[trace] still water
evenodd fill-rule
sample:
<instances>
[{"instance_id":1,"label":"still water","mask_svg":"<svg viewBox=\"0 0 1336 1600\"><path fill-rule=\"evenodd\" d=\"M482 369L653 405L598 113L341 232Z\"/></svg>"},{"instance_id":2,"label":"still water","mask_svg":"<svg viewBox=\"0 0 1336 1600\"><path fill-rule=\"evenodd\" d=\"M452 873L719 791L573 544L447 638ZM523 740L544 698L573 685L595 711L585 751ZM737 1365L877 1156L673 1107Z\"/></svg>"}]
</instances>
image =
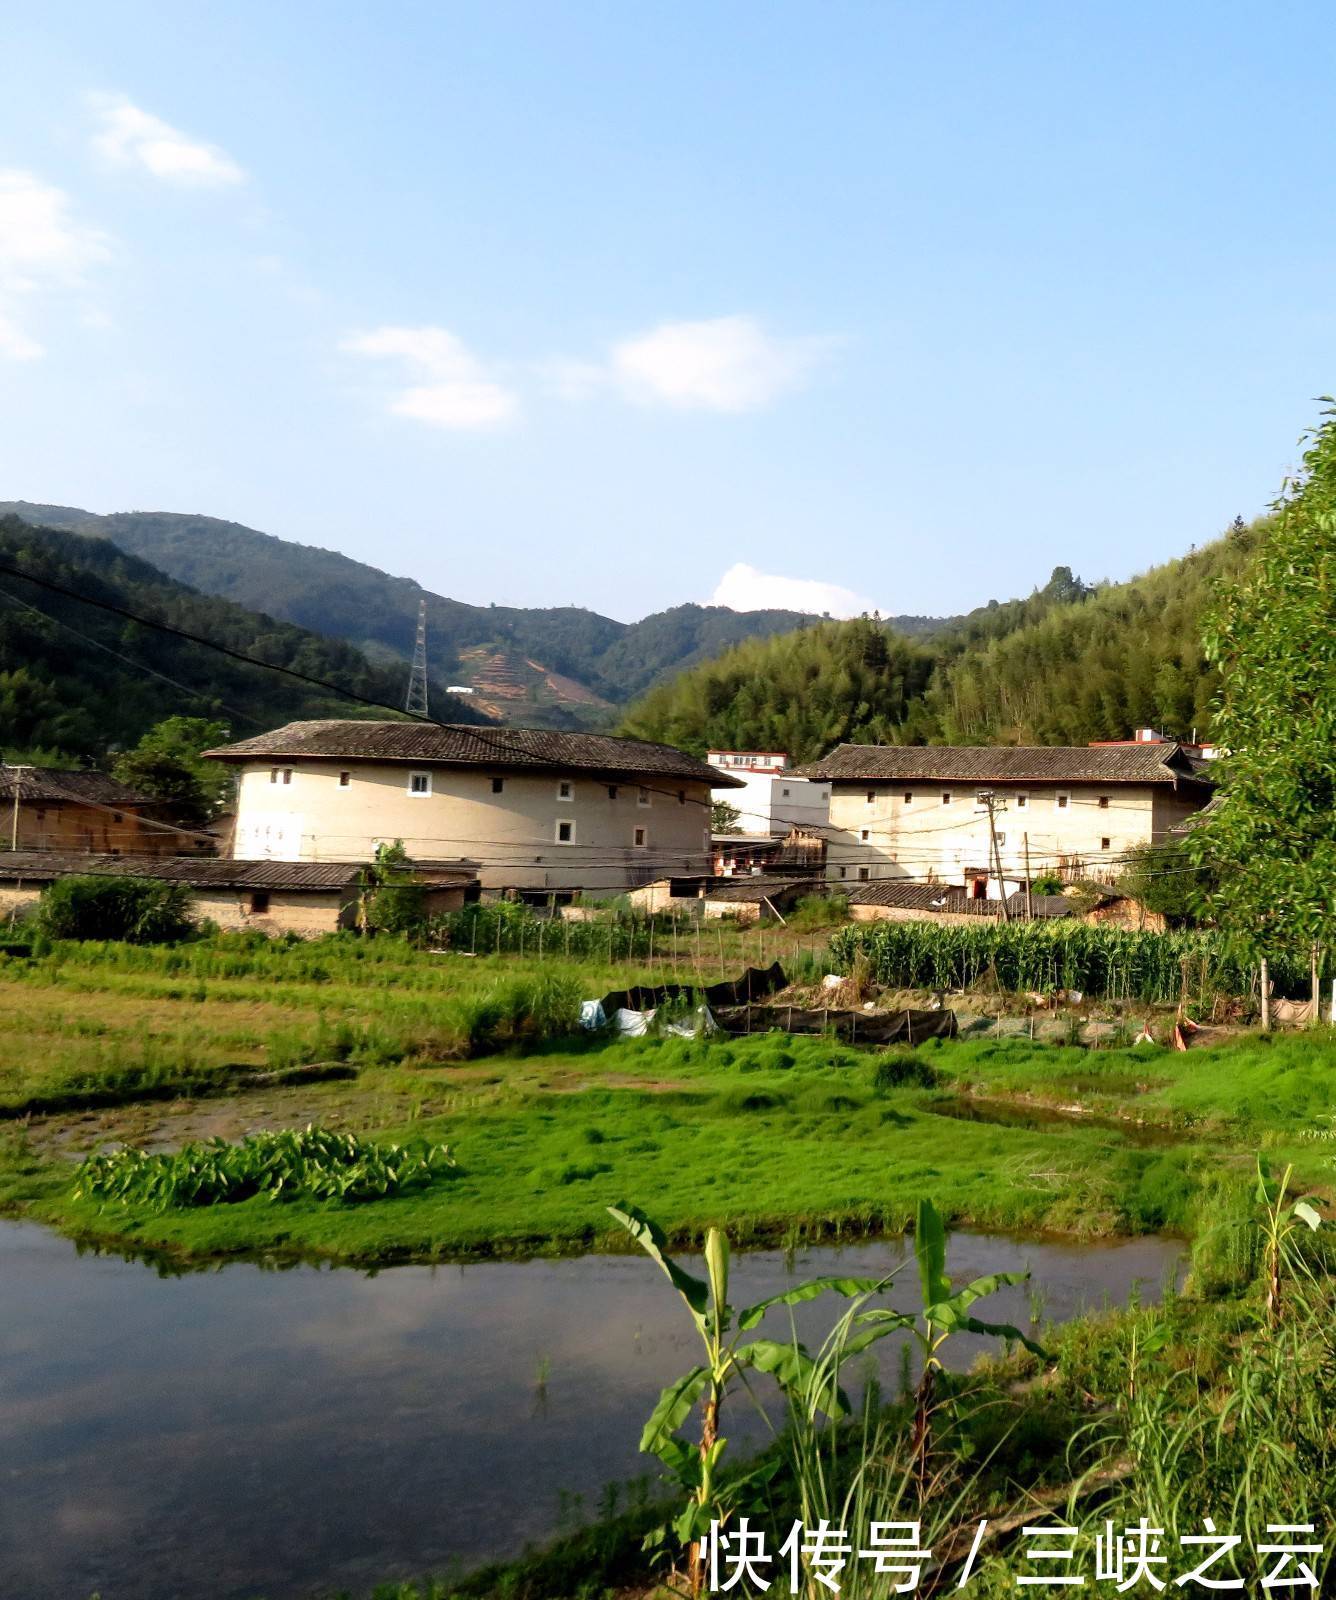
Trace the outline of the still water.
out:
<instances>
[{"instance_id":1,"label":"still water","mask_svg":"<svg viewBox=\"0 0 1336 1600\"><path fill-rule=\"evenodd\" d=\"M0 1598L11 1600L283 1600L462 1566L513 1553L555 1532L575 1501L594 1512L603 1486L647 1470L635 1447L641 1424L662 1386L698 1358L684 1310L657 1268L645 1258L595 1256L565 1261L387 1269L374 1275L306 1267L276 1273L246 1263L174 1279L114 1257L79 1256L69 1242L30 1224L0 1223ZM1035 1280L981 1303L980 1314L1029 1328L1032 1312L1057 1321L1136 1293L1152 1301L1179 1266L1179 1246L1155 1238L1082 1247L958 1233L951 1238L952 1277L1029 1267ZM901 1267L890 1303L913 1306L917 1281L902 1240L734 1258L734 1303L781 1291L795 1274L881 1275ZM817 1342L844 1303L833 1299L799 1308L798 1331ZM896 1382L899 1349L887 1339L878 1358L888 1384ZM968 1365L982 1341L960 1337L955 1361ZM766 1332L785 1337L788 1312L769 1317Z\"/></svg>"}]
</instances>

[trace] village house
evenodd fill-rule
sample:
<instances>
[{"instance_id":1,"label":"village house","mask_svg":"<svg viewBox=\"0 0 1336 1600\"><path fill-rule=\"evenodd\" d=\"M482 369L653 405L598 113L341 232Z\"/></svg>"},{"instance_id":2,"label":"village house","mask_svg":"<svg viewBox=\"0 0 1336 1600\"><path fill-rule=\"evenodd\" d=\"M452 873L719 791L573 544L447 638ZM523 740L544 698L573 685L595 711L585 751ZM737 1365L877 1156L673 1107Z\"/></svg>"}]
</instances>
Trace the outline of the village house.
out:
<instances>
[{"instance_id":1,"label":"village house","mask_svg":"<svg viewBox=\"0 0 1336 1600\"><path fill-rule=\"evenodd\" d=\"M359 901L364 891L361 864L231 860L195 857L138 858L107 854L77 854L48 851L0 852L0 916L11 918L31 908L50 884L66 875L133 876L189 886L192 916L210 920L225 930L253 929L270 935L292 933L308 938L355 926ZM412 881L423 890L423 910L430 916L458 909L477 896L476 868L463 862L450 868L417 869Z\"/></svg>"},{"instance_id":2,"label":"village house","mask_svg":"<svg viewBox=\"0 0 1336 1600\"><path fill-rule=\"evenodd\" d=\"M741 793L721 786L714 797L732 806L739 814L734 833L762 838L787 835L793 829L811 833L823 831L829 819L830 785L799 775L789 768L787 752L710 750L706 761L742 785Z\"/></svg>"},{"instance_id":3,"label":"village house","mask_svg":"<svg viewBox=\"0 0 1336 1600\"><path fill-rule=\"evenodd\" d=\"M831 784L831 815L827 854L828 876L838 882L874 882L888 878L961 887L972 898L996 898L1022 890L1028 877L1054 873L1068 881L1113 882L1120 874L1131 851L1159 841L1208 802L1212 793L1206 763L1184 747L1168 743L1131 743L1098 747L901 747L845 744L802 770Z\"/></svg>"},{"instance_id":4,"label":"village house","mask_svg":"<svg viewBox=\"0 0 1336 1600\"><path fill-rule=\"evenodd\" d=\"M208 845L188 830L179 830L163 819L161 803L103 774L91 771L0 764L0 848L61 851L172 855Z\"/></svg>"},{"instance_id":5,"label":"village house","mask_svg":"<svg viewBox=\"0 0 1336 1600\"><path fill-rule=\"evenodd\" d=\"M574 893L616 894L671 872L703 873L710 869L710 798L712 786L740 786L699 760L665 745L604 735L518 728L482 728L388 721L306 720L206 753L236 769L238 784L231 854L240 859L366 863L381 844L400 841L415 862L439 862L464 857L477 862L482 888L564 901Z\"/></svg>"}]
</instances>

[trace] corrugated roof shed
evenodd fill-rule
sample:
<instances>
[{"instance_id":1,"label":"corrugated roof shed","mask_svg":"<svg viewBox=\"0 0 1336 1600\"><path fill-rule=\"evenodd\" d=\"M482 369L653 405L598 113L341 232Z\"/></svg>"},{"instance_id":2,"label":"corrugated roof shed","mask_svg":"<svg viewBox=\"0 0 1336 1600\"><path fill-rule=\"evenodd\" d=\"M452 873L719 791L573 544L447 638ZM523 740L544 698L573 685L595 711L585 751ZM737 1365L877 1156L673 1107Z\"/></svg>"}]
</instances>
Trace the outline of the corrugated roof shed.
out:
<instances>
[{"instance_id":1,"label":"corrugated roof shed","mask_svg":"<svg viewBox=\"0 0 1336 1600\"><path fill-rule=\"evenodd\" d=\"M511 770L583 771L609 777L690 779L716 787L743 787L741 780L667 745L606 735L542 729L494 728L382 721L322 720L293 722L270 732L204 753L229 763L258 759L355 759Z\"/></svg>"},{"instance_id":2,"label":"corrugated roof shed","mask_svg":"<svg viewBox=\"0 0 1336 1600\"><path fill-rule=\"evenodd\" d=\"M1134 745L1114 747L989 747L840 745L824 758L795 770L796 774L838 782L892 781L991 782L1078 782L1163 784L1202 782L1202 777L1177 745Z\"/></svg>"}]
</instances>

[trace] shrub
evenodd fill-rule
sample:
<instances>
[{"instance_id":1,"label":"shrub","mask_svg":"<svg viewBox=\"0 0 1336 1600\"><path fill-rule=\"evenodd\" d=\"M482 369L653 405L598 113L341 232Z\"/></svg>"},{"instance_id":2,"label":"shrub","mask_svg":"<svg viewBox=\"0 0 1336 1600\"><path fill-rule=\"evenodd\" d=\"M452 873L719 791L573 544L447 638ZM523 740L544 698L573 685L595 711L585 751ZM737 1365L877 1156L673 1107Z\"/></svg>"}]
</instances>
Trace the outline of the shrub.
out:
<instances>
[{"instance_id":1,"label":"shrub","mask_svg":"<svg viewBox=\"0 0 1336 1600\"><path fill-rule=\"evenodd\" d=\"M234 1145L220 1138L184 1145L176 1154L151 1154L132 1148L87 1157L76 1172L74 1197L152 1206L156 1209L241 1202L262 1194L272 1201L302 1198L346 1202L376 1199L424 1186L455 1167L446 1145L386 1145L309 1125L306 1129L249 1135Z\"/></svg>"},{"instance_id":2,"label":"shrub","mask_svg":"<svg viewBox=\"0 0 1336 1600\"><path fill-rule=\"evenodd\" d=\"M155 879L124 876L73 875L57 880L43 893L38 912L38 931L51 939L119 941L136 944L157 944L177 942L194 931L188 886Z\"/></svg>"},{"instance_id":3,"label":"shrub","mask_svg":"<svg viewBox=\"0 0 1336 1600\"><path fill-rule=\"evenodd\" d=\"M907 1086L932 1087L938 1082L938 1075L932 1066L910 1047L888 1049L876 1062L873 1072L873 1089L878 1092Z\"/></svg>"}]
</instances>

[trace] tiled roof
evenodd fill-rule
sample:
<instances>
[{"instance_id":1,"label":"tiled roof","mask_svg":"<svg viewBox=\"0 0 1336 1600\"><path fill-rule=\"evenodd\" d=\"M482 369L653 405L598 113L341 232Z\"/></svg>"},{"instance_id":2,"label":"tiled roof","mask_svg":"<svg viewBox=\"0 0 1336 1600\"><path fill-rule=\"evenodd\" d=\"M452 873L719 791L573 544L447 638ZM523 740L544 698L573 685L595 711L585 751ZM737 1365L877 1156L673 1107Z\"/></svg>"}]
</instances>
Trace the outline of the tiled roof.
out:
<instances>
[{"instance_id":1,"label":"tiled roof","mask_svg":"<svg viewBox=\"0 0 1336 1600\"><path fill-rule=\"evenodd\" d=\"M1157 783L1203 781L1179 746L1167 744L1102 747L997 747L840 745L825 757L794 771L800 775L839 782L893 781Z\"/></svg>"},{"instance_id":2,"label":"tiled roof","mask_svg":"<svg viewBox=\"0 0 1336 1600\"><path fill-rule=\"evenodd\" d=\"M341 890L355 885L365 864L345 862L296 862L190 857L160 857L50 851L0 851L0 881L50 882L64 876L80 874L150 878L202 888L264 889L302 891ZM457 865L418 867L414 881L425 887L450 887L476 879L476 864L464 862Z\"/></svg>"},{"instance_id":3,"label":"tiled roof","mask_svg":"<svg viewBox=\"0 0 1336 1600\"><path fill-rule=\"evenodd\" d=\"M916 910L933 910L956 909L948 903L953 898L963 900L963 890L951 886L915 882L899 879L885 879L878 881L859 882L848 890L850 905L879 905L896 908Z\"/></svg>"},{"instance_id":4,"label":"tiled roof","mask_svg":"<svg viewBox=\"0 0 1336 1600\"><path fill-rule=\"evenodd\" d=\"M145 806L153 803L151 798L104 774L95 771L26 767L20 770L8 765L0 765L0 801L13 802L16 785L21 802L67 802L128 807Z\"/></svg>"},{"instance_id":5,"label":"tiled roof","mask_svg":"<svg viewBox=\"0 0 1336 1600\"><path fill-rule=\"evenodd\" d=\"M900 879L887 879L873 882L861 882L849 888L850 905L877 905L899 909L994 918L1002 916L1000 900L968 896L961 886L922 883ZM1063 896L1034 894L1031 899L1034 918L1066 917L1074 914L1073 904ZM1027 910L1025 893L1018 891L1008 897L1007 908L1013 918L1024 918Z\"/></svg>"},{"instance_id":6,"label":"tiled roof","mask_svg":"<svg viewBox=\"0 0 1336 1600\"><path fill-rule=\"evenodd\" d=\"M656 777L690 779L715 787L744 787L740 780L694 757L666 745L606 735L543 729L497 728L382 721L324 720L293 722L267 733L204 753L229 763L256 759L358 759L517 770L583 771L602 776L637 778Z\"/></svg>"},{"instance_id":7,"label":"tiled roof","mask_svg":"<svg viewBox=\"0 0 1336 1600\"><path fill-rule=\"evenodd\" d=\"M830 892L835 887L825 878L803 879L752 874L727 879L707 887L704 899L729 903L756 903L782 895L789 898L811 894Z\"/></svg>"}]
</instances>

